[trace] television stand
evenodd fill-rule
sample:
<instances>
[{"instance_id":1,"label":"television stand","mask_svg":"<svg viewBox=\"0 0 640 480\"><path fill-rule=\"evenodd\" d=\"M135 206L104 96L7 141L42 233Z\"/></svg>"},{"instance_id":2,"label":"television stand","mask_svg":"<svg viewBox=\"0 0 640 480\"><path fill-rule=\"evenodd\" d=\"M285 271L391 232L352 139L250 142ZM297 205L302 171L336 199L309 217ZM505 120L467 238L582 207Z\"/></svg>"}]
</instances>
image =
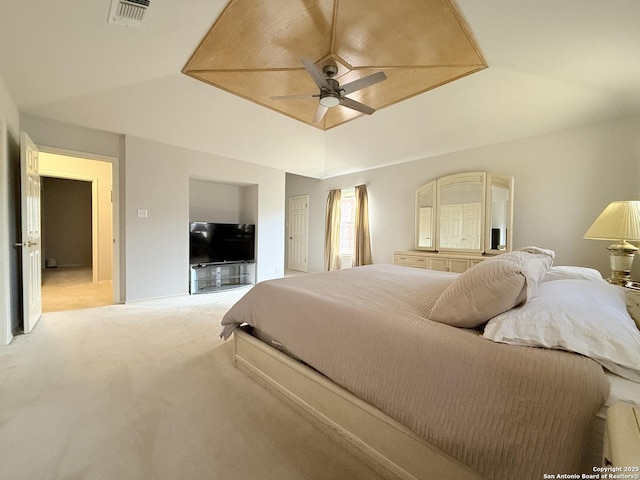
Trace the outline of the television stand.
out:
<instances>
[{"instance_id":1,"label":"television stand","mask_svg":"<svg viewBox=\"0 0 640 480\"><path fill-rule=\"evenodd\" d=\"M194 264L190 265L190 294L212 293L255 284L255 262L226 262L224 263L200 264Z\"/></svg>"}]
</instances>

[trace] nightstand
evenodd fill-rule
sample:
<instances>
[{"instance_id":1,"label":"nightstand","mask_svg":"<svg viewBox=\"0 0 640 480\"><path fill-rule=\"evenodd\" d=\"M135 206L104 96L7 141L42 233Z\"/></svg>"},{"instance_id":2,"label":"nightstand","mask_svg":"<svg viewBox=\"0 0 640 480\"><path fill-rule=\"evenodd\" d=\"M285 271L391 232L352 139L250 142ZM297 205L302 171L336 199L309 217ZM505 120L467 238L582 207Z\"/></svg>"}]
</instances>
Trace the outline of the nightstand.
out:
<instances>
[{"instance_id":1,"label":"nightstand","mask_svg":"<svg viewBox=\"0 0 640 480\"><path fill-rule=\"evenodd\" d=\"M608 408L605 433L604 446L604 466L622 467L624 472L633 475L640 475L640 409L629 404L621 403L617 403ZM630 470L624 470L626 468Z\"/></svg>"}]
</instances>

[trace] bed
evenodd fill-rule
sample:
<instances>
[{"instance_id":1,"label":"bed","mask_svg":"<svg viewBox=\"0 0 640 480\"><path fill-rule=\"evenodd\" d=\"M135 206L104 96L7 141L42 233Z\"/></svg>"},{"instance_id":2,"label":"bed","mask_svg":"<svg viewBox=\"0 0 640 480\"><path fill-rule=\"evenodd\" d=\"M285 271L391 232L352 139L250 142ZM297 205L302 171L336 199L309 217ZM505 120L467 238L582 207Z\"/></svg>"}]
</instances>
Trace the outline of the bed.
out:
<instances>
[{"instance_id":1,"label":"bed","mask_svg":"<svg viewBox=\"0 0 640 480\"><path fill-rule=\"evenodd\" d=\"M599 352L580 352L586 341L580 337L577 348L557 339L557 320L545 317L533 327L534 340L519 330L531 325L529 317L553 310L546 297L574 298L566 289L582 292L587 285L603 290L613 298L613 307L592 292L574 301L579 311L609 322L623 314L623 341L637 342L635 351L640 352L640 335L626 311L620 313L620 296L615 288L586 270L565 271L552 267L553 252L530 249L486 260L461 275L390 265L374 265L339 271L273 280L258 284L224 315L222 336L228 338L235 331L237 365L311 415L355 450L373 460L379 471L390 478L433 479L538 479L549 473L590 473L601 461L603 425L601 421L611 387L602 365L633 382L639 358L607 358ZM605 337L606 352L622 348ZM589 301L604 305L602 315L595 311ZM551 333L545 332L544 323L552 325ZM567 317L563 303L559 310Z\"/></svg>"}]
</instances>

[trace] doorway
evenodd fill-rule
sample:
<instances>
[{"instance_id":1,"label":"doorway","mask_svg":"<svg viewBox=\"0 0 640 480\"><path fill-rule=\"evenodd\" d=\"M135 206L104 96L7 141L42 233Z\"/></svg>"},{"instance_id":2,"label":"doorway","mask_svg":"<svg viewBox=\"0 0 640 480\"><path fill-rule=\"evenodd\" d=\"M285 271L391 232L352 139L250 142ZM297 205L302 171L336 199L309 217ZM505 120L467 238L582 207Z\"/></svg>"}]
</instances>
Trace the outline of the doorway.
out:
<instances>
[{"instance_id":1,"label":"doorway","mask_svg":"<svg viewBox=\"0 0 640 480\"><path fill-rule=\"evenodd\" d=\"M42 224L43 230L42 275L42 299L44 312L79 309L113 304L115 296L113 279L114 251L112 190L112 166L110 162L41 151L39 171L42 178Z\"/></svg>"}]
</instances>

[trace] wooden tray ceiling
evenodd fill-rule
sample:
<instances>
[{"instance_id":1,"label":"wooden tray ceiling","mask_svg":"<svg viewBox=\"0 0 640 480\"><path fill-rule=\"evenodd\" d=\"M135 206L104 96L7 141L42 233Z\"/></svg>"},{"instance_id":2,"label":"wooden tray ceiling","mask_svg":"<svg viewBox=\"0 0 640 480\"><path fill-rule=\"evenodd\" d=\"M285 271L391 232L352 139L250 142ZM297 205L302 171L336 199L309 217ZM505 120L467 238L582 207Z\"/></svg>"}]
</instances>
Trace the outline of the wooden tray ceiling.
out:
<instances>
[{"instance_id":1,"label":"wooden tray ceiling","mask_svg":"<svg viewBox=\"0 0 640 480\"><path fill-rule=\"evenodd\" d=\"M488 67L462 16L451 0L403 0L399 2L383 0L231 0L183 68L185 74L321 129L327 130L363 114L341 106L330 108L321 124L311 123L318 105L318 98L298 100L270 100L272 96L319 93L317 87L301 63L300 57L311 58L319 68L328 63L335 63L339 70L336 78L342 84L379 71L385 71L387 80L353 93L349 97L377 110Z\"/></svg>"}]
</instances>

